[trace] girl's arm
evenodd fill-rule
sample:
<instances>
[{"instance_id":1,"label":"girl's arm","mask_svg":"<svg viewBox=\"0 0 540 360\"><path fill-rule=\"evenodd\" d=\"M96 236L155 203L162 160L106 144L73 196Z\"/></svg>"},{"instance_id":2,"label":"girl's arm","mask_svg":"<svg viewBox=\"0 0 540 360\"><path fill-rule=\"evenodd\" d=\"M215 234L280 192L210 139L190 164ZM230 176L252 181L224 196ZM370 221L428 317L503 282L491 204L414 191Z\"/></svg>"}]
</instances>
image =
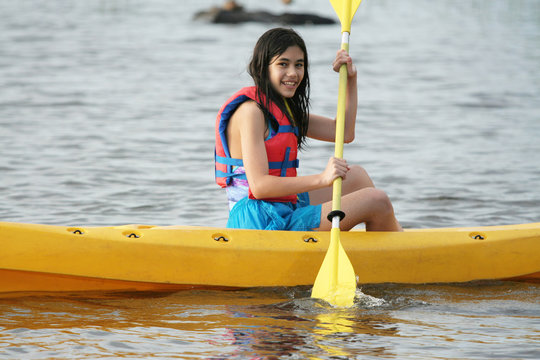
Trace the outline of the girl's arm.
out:
<instances>
[{"instance_id":1,"label":"girl's arm","mask_svg":"<svg viewBox=\"0 0 540 360\"><path fill-rule=\"evenodd\" d=\"M232 116L229 126L232 130L229 134L238 139L234 134L240 135L240 148L233 146L235 139L228 138L232 157L242 157L251 191L256 198L260 199L285 196L330 186L335 178L340 177L344 178L348 170L347 162L342 159L330 158L326 168L322 173L314 175L294 177L280 177L269 175L268 162L264 142L266 127L263 113L255 102L249 101L242 104Z\"/></svg>"},{"instance_id":2,"label":"girl's arm","mask_svg":"<svg viewBox=\"0 0 540 360\"><path fill-rule=\"evenodd\" d=\"M333 63L333 67L334 71L338 72L342 64L346 64L348 73L346 109L345 118L345 135L344 139L345 143L349 143L353 141L355 136L355 128L357 109L357 70L351 58L345 50L339 50ZM318 115L310 115L307 136L319 140L334 142L335 140L335 119L330 118Z\"/></svg>"}]
</instances>

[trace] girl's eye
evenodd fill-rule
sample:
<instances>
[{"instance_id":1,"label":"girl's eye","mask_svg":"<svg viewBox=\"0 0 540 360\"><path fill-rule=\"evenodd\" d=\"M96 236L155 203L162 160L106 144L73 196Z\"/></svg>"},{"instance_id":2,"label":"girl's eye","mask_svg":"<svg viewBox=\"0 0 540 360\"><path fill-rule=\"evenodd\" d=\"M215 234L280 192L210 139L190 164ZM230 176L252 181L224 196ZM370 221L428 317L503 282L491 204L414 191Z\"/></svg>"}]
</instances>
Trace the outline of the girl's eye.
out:
<instances>
[{"instance_id":1,"label":"girl's eye","mask_svg":"<svg viewBox=\"0 0 540 360\"><path fill-rule=\"evenodd\" d=\"M303 68L304 66L304 64L302 63L297 63L296 66L298 68Z\"/></svg>"}]
</instances>

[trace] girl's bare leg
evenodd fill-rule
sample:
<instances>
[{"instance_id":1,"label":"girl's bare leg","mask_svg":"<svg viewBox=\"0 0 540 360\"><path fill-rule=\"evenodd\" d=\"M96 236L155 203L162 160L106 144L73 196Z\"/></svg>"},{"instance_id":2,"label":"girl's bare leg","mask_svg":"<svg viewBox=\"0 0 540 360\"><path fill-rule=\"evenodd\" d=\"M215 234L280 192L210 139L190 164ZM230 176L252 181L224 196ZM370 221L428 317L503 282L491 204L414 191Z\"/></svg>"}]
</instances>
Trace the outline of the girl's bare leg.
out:
<instances>
[{"instance_id":1,"label":"girl's bare leg","mask_svg":"<svg viewBox=\"0 0 540 360\"><path fill-rule=\"evenodd\" d=\"M371 187L375 187L372 180L367 173L362 167L353 164L347 174L346 179L342 183L342 196L364 188ZM314 205L324 203L332 200L333 191L331 186L330 187L309 191L310 203Z\"/></svg>"},{"instance_id":2,"label":"girl's bare leg","mask_svg":"<svg viewBox=\"0 0 540 360\"><path fill-rule=\"evenodd\" d=\"M362 167L356 166L351 166L351 168L342 184L342 191L341 210L345 212L346 216L340 223L340 228L344 230L349 230L360 223L365 223L367 231L402 231L402 227L395 217L393 207L390 200L385 192L375 188L372 181L367 173ZM327 219L327 215L332 209L332 188L321 189L310 192L310 200L311 204L322 204L321 217L321 223L318 230L329 230L331 227L331 222Z\"/></svg>"}]
</instances>

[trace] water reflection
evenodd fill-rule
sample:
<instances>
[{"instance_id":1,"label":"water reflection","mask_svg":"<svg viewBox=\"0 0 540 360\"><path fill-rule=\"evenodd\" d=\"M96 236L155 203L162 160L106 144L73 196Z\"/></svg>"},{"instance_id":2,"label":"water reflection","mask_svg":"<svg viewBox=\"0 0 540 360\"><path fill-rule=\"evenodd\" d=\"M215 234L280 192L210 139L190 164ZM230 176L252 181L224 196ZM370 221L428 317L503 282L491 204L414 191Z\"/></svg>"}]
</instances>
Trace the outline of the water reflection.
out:
<instances>
[{"instance_id":1,"label":"water reflection","mask_svg":"<svg viewBox=\"0 0 540 360\"><path fill-rule=\"evenodd\" d=\"M352 309L336 309L322 301L309 298L297 298L281 303L249 307L249 312L244 308L242 312L231 309L233 316L251 320L246 336L246 327L231 329L232 334L240 330L241 336L242 353L246 356L257 354L263 358L267 354L294 355L312 359L349 358L360 355L378 356L392 353L383 344L376 341L372 344L366 343L364 339L371 339L375 337L398 336L397 324L387 313L388 309L386 301L361 294ZM261 322L265 325L254 325ZM385 310L379 311L379 307Z\"/></svg>"},{"instance_id":2,"label":"water reflection","mask_svg":"<svg viewBox=\"0 0 540 360\"><path fill-rule=\"evenodd\" d=\"M22 354L34 354L54 344L55 351L75 351L82 356L93 357L110 356L169 357L173 354L210 359L280 358L340 359L370 357L400 358L402 354L423 354L423 335L429 335L432 346L444 349L456 338L472 352L487 339L496 346L504 344L505 332L519 324L523 333L518 337L531 340L529 345L520 348L525 355L534 349L535 340L531 337L537 327L539 298L537 284L491 282L483 283L410 286L393 284L364 286L363 293L358 292L354 308L337 309L319 300L309 298L309 287L255 289L243 291L185 291L163 297L137 297L133 294L96 296L87 297L77 294L63 296L34 296L0 299L0 344L9 344L0 351L0 357L17 358ZM507 354L511 350L500 350Z\"/></svg>"},{"instance_id":3,"label":"water reflection","mask_svg":"<svg viewBox=\"0 0 540 360\"><path fill-rule=\"evenodd\" d=\"M373 323L372 319L364 317L350 317L351 314L336 312L316 315L317 323L313 335L314 341L324 352L323 354L335 357L349 358L354 355L369 355L378 356L387 354L388 350L383 346L370 346L362 341L362 335L374 335L372 336L385 335L379 330L384 328L384 324L378 322ZM343 341L351 344L347 348L343 348ZM321 357L311 357L314 359L321 359Z\"/></svg>"},{"instance_id":4,"label":"water reflection","mask_svg":"<svg viewBox=\"0 0 540 360\"><path fill-rule=\"evenodd\" d=\"M303 337L296 329L290 328L279 328L279 329L260 327L252 328L246 327L229 330L226 336L228 343L234 347L233 351L209 358L213 360L222 359L244 359L248 358L253 359L277 359L283 356L293 356L299 352L304 352L308 346L305 342Z\"/></svg>"}]
</instances>

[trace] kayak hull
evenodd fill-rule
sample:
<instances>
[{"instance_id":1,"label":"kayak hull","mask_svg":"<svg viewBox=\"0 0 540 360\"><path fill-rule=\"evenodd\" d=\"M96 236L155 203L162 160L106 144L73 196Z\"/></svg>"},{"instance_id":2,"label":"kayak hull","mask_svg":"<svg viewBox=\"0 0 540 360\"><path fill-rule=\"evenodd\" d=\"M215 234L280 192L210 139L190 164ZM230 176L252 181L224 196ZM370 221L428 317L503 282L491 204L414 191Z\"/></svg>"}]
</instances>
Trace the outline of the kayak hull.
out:
<instances>
[{"instance_id":1,"label":"kayak hull","mask_svg":"<svg viewBox=\"0 0 540 360\"><path fill-rule=\"evenodd\" d=\"M312 285L325 255L330 239L330 232L298 232L268 231L182 226L127 225L114 227L74 227L0 222L0 294L41 291L142 291L169 292L195 288L216 289L232 289L254 287ZM530 224L465 228L418 229L408 230L402 233L353 231L341 233L341 242L354 267L359 283L452 283L478 280L507 279L540 282L540 222Z\"/></svg>"}]
</instances>

